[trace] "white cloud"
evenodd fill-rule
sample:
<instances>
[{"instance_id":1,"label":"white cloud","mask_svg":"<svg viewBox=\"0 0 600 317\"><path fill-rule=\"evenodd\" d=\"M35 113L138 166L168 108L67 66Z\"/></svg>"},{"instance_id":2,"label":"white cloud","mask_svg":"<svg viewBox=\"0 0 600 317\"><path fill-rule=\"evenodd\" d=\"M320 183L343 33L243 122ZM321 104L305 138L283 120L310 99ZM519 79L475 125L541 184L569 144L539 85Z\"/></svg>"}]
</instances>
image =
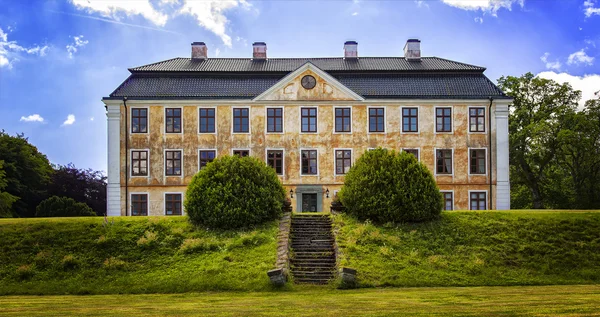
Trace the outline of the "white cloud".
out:
<instances>
[{"instance_id":1,"label":"white cloud","mask_svg":"<svg viewBox=\"0 0 600 317\"><path fill-rule=\"evenodd\" d=\"M584 49L580 49L582 50L576 52L569 55L568 59L567 64L571 65L574 64L583 64L592 65L594 60L594 57L590 57L585 53Z\"/></svg>"},{"instance_id":2,"label":"white cloud","mask_svg":"<svg viewBox=\"0 0 600 317\"><path fill-rule=\"evenodd\" d=\"M428 5L425 1L421 0L415 0L415 3L418 5L416 6L420 8L422 7L429 8L429 3Z\"/></svg>"},{"instance_id":3,"label":"white cloud","mask_svg":"<svg viewBox=\"0 0 600 317\"><path fill-rule=\"evenodd\" d=\"M580 107L581 109L587 100L595 98L595 94L600 88L600 74L593 74L581 76L577 76L571 75L567 73L557 73L553 71L545 71L536 75L542 78L551 79L560 83L568 82L576 90L580 90L582 93L582 98L580 102Z\"/></svg>"},{"instance_id":4,"label":"white cloud","mask_svg":"<svg viewBox=\"0 0 600 317\"><path fill-rule=\"evenodd\" d=\"M547 59L550 55L551 54L547 52L539 58L543 62L544 62L547 69L553 69L558 70L562 66L560 62L557 60L553 62L551 62Z\"/></svg>"},{"instance_id":5,"label":"white cloud","mask_svg":"<svg viewBox=\"0 0 600 317\"><path fill-rule=\"evenodd\" d=\"M26 122L44 122L44 118L42 117L38 114L33 114L26 117L24 116L21 117L19 121Z\"/></svg>"},{"instance_id":6,"label":"white cloud","mask_svg":"<svg viewBox=\"0 0 600 317\"><path fill-rule=\"evenodd\" d=\"M73 114L69 114L67 117L67 119L63 122L62 126L68 125L72 125L75 121L76 119L74 115Z\"/></svg>"},{"instance_id":7,"label":"white cloud","mask_svg":"<svg viewBox=\"0 0 600 317\"><path fill-rule=\"evenodd\" d=\"M352 16L356 16L360 13L357 12L354 12L353 11Z\"/></svg>"},{"instance_id":8,"label":"white cloud","mask_svg":"<svg viewBox=\"0 0 600 317\"><path fill-rule=\"evenodd\" d=\"M524 4L524 0L442 0L442 2L448 5L458 8L466 10L471 10L476 11L481 10L482 12L489 13L494 16L496 16L497 11L503 8L511 10L514 3L518 3L522 8Z\"/></svg>"},{"instance_id":9,"label":"white cloud","mask_svg":"<svg viewBox=\"0 0 600 317\"><path fill-rule=\"evenodd\" d=\"M241 42L245 48L246 47L248 46L248 43L246 39L241 37L237 36L235 40L237 41L235 42Z\"/></svg>"},{"instance_id":10,"label":"white cloud","mask_svg":"<svg viewBox=\"0 0 600 317\"><path fill-rule=\"evenodd\" d=\"M584 3L584 13L587 19L593 15L600 15L600 7L595 7L595 3L594 2L590 0L586 0Z\"/></svg>"},{"instance_id":11,"label":"white cloud","mask_svg":"<svg viewBox=\"0 0 600 317\"><path fill-rule=\"evenodd\" d=\"M109 17L120 22L123 14L128 17L132 15L140 15L158 26L164 26L168 19L167 15L158 11L151 5L150 1L138 1L98 0L70 0L78 9L87 11L88 13L97 12L106 17Z\"/></svg>"},{"instance_id":12,"label":"white cloud","mask_svg":"<svg viewBox=\"0 0 600 317\"><path fill-rule=\"evenodd\" d=\"M78 36L73 36L74 42L71 43L66 46L67 51L69 54L69 58L73 58L73 55L77 52L79 48L82 48L90 42L87 40L83 40L84 35L80 35Z\"/></svg>"},{"instance_id":13,"label":"white cloud","mask_svg":"<svg viewBox=\"0 0 600 317\"><path fill-rule=\"evenodd\" d=\"M14 62L19 60L22 54L25 53L31 55L45 56L50 47L46 45L42 46L37 45L28 48L20 45L15 41L8 41L8 33L5 33L0 27L0 68L3 67L12 68Z\"/></svg>"},{"instance_id":14,"label":"white cloud","mask_svg":"<svg viewBox=\"0 0 600 317\"><path fill-rule=\"evenodd\" d=\"M221 52L219 48L216 48L215 53L215 57L219 57L220 53Z\"/></svg>"},{"instance_id":15,"label":"white cloud","mask_svg":"<svg viewBox=\"0 0 600 317\"><path fill-rule=\"evenodd\" d=\"M94 117L90 117L90 121L94 121Z\"/></svg>"},{"instance_id":16,"label":"white cloud","mask_svg":"<svg viewBox=\"0 0 600 317\"><path fill-rule=\"evenodd\" d=\"M474 21L481 24L483 23L483 18L481 17L476 17L475 16Z\"/></svg>"}]
</instances>

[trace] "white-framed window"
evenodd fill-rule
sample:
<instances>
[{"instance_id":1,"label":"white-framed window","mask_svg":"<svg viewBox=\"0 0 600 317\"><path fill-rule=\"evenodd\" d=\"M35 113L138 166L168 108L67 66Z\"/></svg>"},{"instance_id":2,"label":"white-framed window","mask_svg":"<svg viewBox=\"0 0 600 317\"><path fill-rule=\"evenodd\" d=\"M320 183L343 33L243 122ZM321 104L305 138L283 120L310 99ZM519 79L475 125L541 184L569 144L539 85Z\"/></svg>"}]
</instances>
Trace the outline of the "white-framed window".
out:
<instances>
[{"instance_id":1,"label":"white-framed window","mask_svg":"<svg viewBox=\"0 0 600 317\"><path fill-rule=\"evenodd\" d=\"M334 106L334 133L352 133L352 107L342 106Z\"/></svg>"},{"instance_id":2,"label":"white-framed window","mask_svg":"<svg viewBox=\"0 0 600 317\"><path fill-rule=\"evenodd\" d=\"M183 177L183 149L165 149L164 152L164 160L165 164L164 168L164 175L168 177L172 176Z\"/></svg>"},{"instance_id":3,"label":"white-framed window","mask_svg":"<svg viewBox=\"0 0 600 317\"><path fill-rule=\"evenodd\" d=\"M435 149L435 175L444 176L444 175L453 176L454 169L453 168L453 149Z\"/></svg>"},{"instance_id":4,"label":"white-framed window","mask_svg":"<svg viewBox=\"0 0 600 317\"><path fill-rule=\"evenodd\" d=\"M469 175L487 175L487 148L468 148L469 156Z\"/></svg>"},{"instance_id":5,"label":"white-framed window","mask_svg":"<svg viewBox=\"0 0 600 317\"><path fill-rule=\"evenodd\" d=\"M454 210L454 195L453 191L441 191L443 197L444 205L444 210Z\"/></svg>"},{"instance_id":6,"label":"white-framed window","mask_svg":"<svg viewBox=\"0 0 600 317\"><path fill-rule=\"evenodd\" d=\"M170 216L183 215L183 193L179 192L164 192L164 213L166 216Z\"/></svg>"},{"instance_id":7,"label":"white-framed window","mask_svg":"<svg viewBox=\"0 0 600 317\"><path fill-rule=\"evenodd\" d=\"M318 176L319 172L318 167L318 149L301 149L300 154L301 176Z\"/></svg>"},{"instance_id":8,"label":"white-framed window","mask_svg":"<svg viewBox=\"0 0 600 317\"><path fill-rule=\"evenodd\" d=\"M487 210L487 191L477 191L473 190L472 192L470 189L469 194L469 200L470 210Z\"/></svg>"},{"instance_id":9,"label":"white-framed window","mask_svg":"<svg viewBox=\"0 0 600 317\"><path fill-rule=\"evenodd\" d=\"M349 170L352 164L352 149L347 148L343 149L336 148L334 151L335 169L334 174L337 175L345 175Z\"/></svg>"}]
</instances>

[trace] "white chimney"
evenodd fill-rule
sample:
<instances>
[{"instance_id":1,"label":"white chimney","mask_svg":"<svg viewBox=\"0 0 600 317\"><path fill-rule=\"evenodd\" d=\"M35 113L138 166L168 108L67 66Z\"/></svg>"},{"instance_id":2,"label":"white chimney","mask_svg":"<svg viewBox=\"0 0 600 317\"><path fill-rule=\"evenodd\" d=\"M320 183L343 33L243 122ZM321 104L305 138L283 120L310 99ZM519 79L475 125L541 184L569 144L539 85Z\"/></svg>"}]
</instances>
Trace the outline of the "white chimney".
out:
<instances>
[{"instance_id":1,"label":"white chimney","mask_svg":"<svg viewBox=\"0 0 600 317\"><path fill-rule=\"evenodd\" d=\"M417 39L408 39L405 45L404 50L404 56L407 60L412 61L420 61L421 59L421 50L420 45L421 41Z\"/></svg>"},{"instance_id":2,"label":"white chimney","mask_svg":"<svg viewBox=\"0 0 600 317\"><path fill-rule=\"evenodd\" d=\"M358 53L357 49L358 43L355 41L346 41L344 44L344 58L358 58Z\"/></svg>"},{"instance_id":3,"label":"white chimney","mask_svg":"<svg viewBox=\"0 0 600 317\"><path fill-rule=\"evenodd\" d=\"M253 45L253 59L255 59L262 60L267 59L267 47L265 42L254 42Z\"/></svg>"},{"instance_id":4,"label":"white chimney","mask_svg":"<svg viewBox=\"0 0 600 317\"><path fill-rule=\"evenodd\" d=\"M205 60L208 58L207 55L207 47L205 43L203 42L193 42L191 45L192 49L191 58L194 59L201 59Z\"/></svg>"}]
</instances>

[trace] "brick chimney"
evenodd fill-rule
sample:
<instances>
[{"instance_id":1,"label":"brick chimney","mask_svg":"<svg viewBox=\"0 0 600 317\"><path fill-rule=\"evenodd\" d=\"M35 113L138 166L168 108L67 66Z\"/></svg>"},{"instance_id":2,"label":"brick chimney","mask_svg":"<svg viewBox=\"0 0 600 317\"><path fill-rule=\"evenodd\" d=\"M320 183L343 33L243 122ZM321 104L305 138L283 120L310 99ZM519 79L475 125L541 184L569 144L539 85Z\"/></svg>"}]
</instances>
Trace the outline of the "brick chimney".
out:
<instances>
[{"instance_id":1,"label":"brick chimney","mask_svg":"<svg viewBox=\"0 0 600 317\"><path fill-rule=\"evenodd\" d=\"M344 58L358 58L358 53L357 49L358 43L355 41L346 41L344 44Z\"/></svg>"},{"instance_id":2,"label":"brick chimney","mask_svg":"<svg viewBox=\"0 0 600 317\"><path fill-rule=\"evenodd\" d=\"M252 46L253 46L253 59L262 60L268 59L267 58L267 47L265 42L254 42Z\"/></svg>"},{"instance_id":3,"label":"brick chimney","mask_svg":"<svg viewBox=\"0 0 600 317\"><path fill-rule=\"evenodd\" d=\"M421 59L421 50L420 45L421 41L417 39L408 39L405 45L404 50L404 56L406 60L413 61L420 61Z\"/></svg>"},{"instance_id":4,"label":"brick chimney","mask_svg":"<svg viewBox=\"0 0 600 317\"><path fill-rule=\"evenodd\" d=\"M207 53L207 47L205 43L203 42L193 42L191 45L192 48L191 57L194 60L201 60L199 59L205 60L208 58Z\"/></svg>"}]
</instances>

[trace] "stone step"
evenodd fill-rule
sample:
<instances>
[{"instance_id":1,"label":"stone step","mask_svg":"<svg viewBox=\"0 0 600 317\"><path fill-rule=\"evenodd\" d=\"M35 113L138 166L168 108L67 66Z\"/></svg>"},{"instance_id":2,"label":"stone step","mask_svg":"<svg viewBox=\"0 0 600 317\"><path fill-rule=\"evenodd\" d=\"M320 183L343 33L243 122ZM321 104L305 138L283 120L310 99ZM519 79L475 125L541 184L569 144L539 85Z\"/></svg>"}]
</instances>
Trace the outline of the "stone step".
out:
<instances>
[{"instance_id":1,"label":"stone step","mask_svg":"<svg viewBox=\"0 0 600 317\"><path fill-rule=\"evenodd\" d=\"M294 280L296 284L306 284L323 285L328 284L330 280L328 279L313 279L308 278L304 279L296 279Z\"/></svg>"},{"instance_id":2,"label":"stone step","mask_svg":"<svg viewBox=\"0 0 600 317\"><path fill-rule=\"evenodd\" d=\"M299 271L319 271L334 272L336 268L335 265L324 266L312 265L307 265L305 266L292 266L291 268L292 272Z\"/></svg>"},{"instance_id":3,"label":"stone step","mask_svg":"<svg viewBox=\"0 0 600 317\"><path fill-rule=\"evenodd\" d=\"M335 276L333 272L318 272L302 271L292 272L294 278L302 278L323 279L331 279Z\"/></svg>"},{"instance_id":4,"label":"stone step","mask_svg":"<svg viewBox=\"0 0 600 317\"><path fill-rule=\"evenodd\" d=\"M309 259L302 258L298 259L298 258L289 260L291 261L289 262L294 265L335 265L336 261L336 259L332 257L331 258L327 258Z\"/></svg>"}]
</instances>

